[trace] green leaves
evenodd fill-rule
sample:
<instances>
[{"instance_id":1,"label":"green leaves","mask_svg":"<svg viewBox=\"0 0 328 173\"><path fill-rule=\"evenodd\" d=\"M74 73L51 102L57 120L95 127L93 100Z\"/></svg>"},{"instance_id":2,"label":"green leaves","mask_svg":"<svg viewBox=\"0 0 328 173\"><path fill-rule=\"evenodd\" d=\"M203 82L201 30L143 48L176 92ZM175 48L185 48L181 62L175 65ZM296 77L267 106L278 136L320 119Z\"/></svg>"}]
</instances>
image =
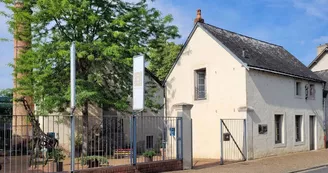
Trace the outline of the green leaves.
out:
<instances>
[{"instance_id":1,"label":"green leaves","mask_svg":"<svg viewBox=\"0 0 328 173\"><path fill-rule=\"evenodd\" d=\"M77 79L77 105L81 106L87 103L96 103L100 105L106 104L119 111L127 111L130 104L129 97L132 93L132 57L138 54L146 54L154 72L163 77L167 70L160 70L168 67L173 56L170 51L175 52L176 48L170 45L167 49L163 47L169 39L173 39L179 36L177 28L168 24L173 20L172 16L162 16L160 12L153 8L149 8L145 0L135 3L129 3L122 0L80 0L76 1L64 0L57 1L41 0L24 0L23 8L14 8L11 0L1 0L14 15L9 16L9 29L15 33L15 38L28 43L27 48L16 62L14 75L21 75L17 80L19 86L17 90L20 94L32 96L41 113L50 112L67 107L70 97L70 45L75 40L77 55L76 63L77 67L76 75ZM160 107L148 99L149 105L154 111ZM168 60L161 60L162 55L169 56ZM151 93L146 96L151 97Z\"/></svg>"},{"instance_id":2,"label":"green leaves","mask_svg":"<svg viewBox=\"0 0 328 173\"><path fill-rule=\"evenodd\" d=\"M155 74L162 82L168 74L176 59L178 55L178 54L182 48L182 45L176 45L176 44L172 42L169 42L161 44L161 46L156 49L151 50L149 55L151 60L150 63L149 70Z\"/></svg>"}]
</instances>

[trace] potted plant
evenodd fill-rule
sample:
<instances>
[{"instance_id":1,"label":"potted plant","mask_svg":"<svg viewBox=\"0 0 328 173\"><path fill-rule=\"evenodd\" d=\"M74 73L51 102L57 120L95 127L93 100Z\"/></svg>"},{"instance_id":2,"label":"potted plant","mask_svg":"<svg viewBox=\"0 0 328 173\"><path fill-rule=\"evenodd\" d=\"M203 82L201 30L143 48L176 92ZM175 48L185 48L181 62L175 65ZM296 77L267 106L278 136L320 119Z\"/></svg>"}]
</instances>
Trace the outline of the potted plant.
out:
<instances>
[{"instance_id":1,"label":"potted plant","mask_svg":"<svg viewBox=\"0 0 328 173\"><path fill-rule=\"evenodd\" d=\"M50 159L54 159L54 160L56 164L56 168L57 172L62 172L63 170L63 160L64 160L66 156L64 154L62 149L60 148L55 148L57 149L53 149L50 153L49 159L50 157Z\"/></svg>"},{"instance_id":2,"label":"potted plant","mask_svg":"<svg viewBox=\"0 0 328 173\"><path fill-rule=\"evenodd\" d=\"M108 159L106 157L98 156L84 156L86 157L82 157L79 159L82 165L88 165L89 168L98 167L102 164L108 164Z\"/></svg>"},{"instance_id":3,"label":"potted plant","mask_svg":"<svg viewBox=\"0 0 328 173\"><path fill-rule=\"evenodd\" d=\"M156 154L154 150L147 150L149 151L145 151L143 154L143 155L145 158L145 162L149 162L153 161L153 156L157 155Z\"/></svg>"}]
</instances>

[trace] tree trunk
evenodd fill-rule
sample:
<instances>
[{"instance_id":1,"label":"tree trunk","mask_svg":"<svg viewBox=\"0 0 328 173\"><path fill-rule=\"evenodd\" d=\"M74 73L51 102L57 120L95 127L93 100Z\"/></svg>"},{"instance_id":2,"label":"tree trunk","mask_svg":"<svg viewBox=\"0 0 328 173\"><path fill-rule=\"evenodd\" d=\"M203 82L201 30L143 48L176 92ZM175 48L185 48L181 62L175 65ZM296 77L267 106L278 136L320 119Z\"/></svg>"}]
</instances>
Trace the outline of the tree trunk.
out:
<instances>
[{"instance_id":1,"label":"tree trunk","mask_svg":"<svg viewBox=\"0 0 328 173\"><path fill-rule=\"evenodd\" d=\"M82 129L83 133L83 154L85 155L89 155L89 130L88 113L88 101L85 101L82 108L82 112L83 118L82 116L83 120L82 119L83 123L83 131Z\"/></svg>"}]
</instances>

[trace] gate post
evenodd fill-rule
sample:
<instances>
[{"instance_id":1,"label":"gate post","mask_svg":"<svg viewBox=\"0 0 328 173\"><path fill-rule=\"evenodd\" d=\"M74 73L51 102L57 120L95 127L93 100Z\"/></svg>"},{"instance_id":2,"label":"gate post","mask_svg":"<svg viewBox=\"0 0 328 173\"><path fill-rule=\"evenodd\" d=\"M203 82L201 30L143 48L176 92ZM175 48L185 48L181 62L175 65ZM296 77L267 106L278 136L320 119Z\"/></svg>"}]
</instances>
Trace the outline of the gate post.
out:
<instances>
[{"instance_id":1,"label":"gate post","mask_svg":"<svg viewBox=\"0 0 328 173\"><path fill-rule=\"evenodd\" d=\"M175 104L174 107L177 113L177 117L181 117L182 120L181 125L181 135L182 133L181 140L181 144L184 144L181 146L180 144L181 149L180 150L178 149L177 151L181 151L182 158L183 162L183 169L192 169L193 163L192 157L193 158L192 154L193 150L192 145L192 124L191 113L191 109L193 106L192 104L182 103L179 104Z\"/></svg>"},{"instance_id":2,"label":"gate post","mask_svg":"<svg viewBox=\"0 0 328 173\"><path fill-rule=\"evenodd\" d=\"M137 133L136 130L137 132L136 121L136 117L134 112L131 118L130 116L130 153L131 151L130 156L130 164L132 165L136 165L137 161L136 154L137 156L137 152L136 137Z\"/></svg>"},{"instance_id":3,"label":"gate post","mask_svg":"<svg viewBox=\"0 0 328 173\"><path fill-rule=\"evenodd\" d=\"M224 120L220 119L220 165L223 165L223 132L222 121Z\"/></svg>"}]
</instances>

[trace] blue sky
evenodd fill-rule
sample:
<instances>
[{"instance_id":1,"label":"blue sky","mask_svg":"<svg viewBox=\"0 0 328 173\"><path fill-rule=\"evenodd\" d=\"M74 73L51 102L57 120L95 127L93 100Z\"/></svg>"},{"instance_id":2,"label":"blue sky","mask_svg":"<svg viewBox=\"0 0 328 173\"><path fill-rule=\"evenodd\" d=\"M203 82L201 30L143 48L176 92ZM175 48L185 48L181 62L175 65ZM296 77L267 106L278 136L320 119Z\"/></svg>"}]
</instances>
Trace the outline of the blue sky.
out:
<instances>
[{"instance_id":1,"label":"blue sky","mask_svg":"<svg viewBox=\"0 0 328 173\"><path fill-rule=\"evenodd\" d=\"M159 9L164 14L172 14L175 19L173 23L178 26L182 37L175 42L183 43L186 39L193 26L193 21L196 15L196 11L198 8L202 9L202 15L206 23L208 23L226 29L280 45L289 51L306 65L310 63L316 55L316 48L319 44L328 43L328 0L228 0L158 0L149 4ZM13 42L0 42L0 89L13 87L11 74L12 70L7 64L13 61ZM7 38L12 39L12 36L8 33L5 18L0 16L0 38ZM4 9L4 5L0 3L0 11ZM139 1L137 0L127 0L130 1Z\"/></svg>"}]
</instances>

